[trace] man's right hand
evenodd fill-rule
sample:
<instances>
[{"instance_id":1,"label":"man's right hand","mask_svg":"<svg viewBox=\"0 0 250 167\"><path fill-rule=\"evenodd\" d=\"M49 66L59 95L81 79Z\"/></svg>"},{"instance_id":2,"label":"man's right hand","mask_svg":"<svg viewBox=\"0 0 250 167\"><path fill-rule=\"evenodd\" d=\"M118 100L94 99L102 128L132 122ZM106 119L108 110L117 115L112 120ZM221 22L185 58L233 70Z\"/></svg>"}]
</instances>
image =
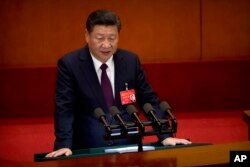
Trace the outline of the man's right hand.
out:
<instances>
[{"instance_id":1,"label":"man's right hand","mask_svg":"<svg viewBox=\"0 0 250 167\"><path fill-rule=\"evenodd\" d=\"M57 157L63 155L67 156L72 155L72 153L71 149L67 148L62 148L60 149L47 154L45 157L48 158Z\"/></svg>"}]
</instances>

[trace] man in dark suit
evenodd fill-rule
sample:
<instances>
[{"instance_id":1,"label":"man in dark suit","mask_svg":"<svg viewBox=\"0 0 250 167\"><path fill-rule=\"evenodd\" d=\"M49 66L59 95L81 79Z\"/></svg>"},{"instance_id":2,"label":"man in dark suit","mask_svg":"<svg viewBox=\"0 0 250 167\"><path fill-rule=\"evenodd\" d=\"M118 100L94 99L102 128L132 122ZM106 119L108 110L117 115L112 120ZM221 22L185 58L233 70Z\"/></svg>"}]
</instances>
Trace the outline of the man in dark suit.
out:
<instances>
[{"instance_id":1,"label":"man in dark suit","mask_svg":"<svg viewBox=\"0 0 250 167\"><path fill-rule=\"evenodd\" d=\"M105 10L97 10L90 14L86 22L86 29L85 36L87 44L85 47L70 53L61 58L58 62L58 67L55 102L56 103L55 120L55 132L56 138L53 152L49 153L46 157L54 157L62 155L72 155L72 149L78 149L114 145L131 144L137 142L133 139L122 139L110 141L104 140L105 130L103 126L94 115L94 110L99 107L103 109L106 115L109 124L114 124L117 122L110 116L109 109L112 105L119 107L123 120L129 122L133 122L126 110L126 105L122 105L123 100L119 93L126 90L134 90L137 104L141 109L145 103L149 103L153 105L156 111L159 109L159 99L146 80L145 75L137 55L128 51L117 49L121 24L119 17L111 11ZM175 138L170 135L160 135L159 140L165 145L174 145L178 143L189 144L190 142L184 139ZM109 90L103 88L104 69L108 80ZM163 117L162 112L155 112L159 118Z\"/></svg>"}]
</instances>

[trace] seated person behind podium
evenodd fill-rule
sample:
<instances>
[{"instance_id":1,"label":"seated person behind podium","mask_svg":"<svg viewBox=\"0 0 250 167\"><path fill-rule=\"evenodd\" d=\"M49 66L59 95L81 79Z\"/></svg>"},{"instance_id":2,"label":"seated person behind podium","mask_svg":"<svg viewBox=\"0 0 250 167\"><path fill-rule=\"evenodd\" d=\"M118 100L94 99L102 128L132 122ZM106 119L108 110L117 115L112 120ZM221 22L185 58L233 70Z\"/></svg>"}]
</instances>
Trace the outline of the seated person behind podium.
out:
<instances>
[{"instance_id":1,"label":"seated person behind podium","mask_svg":"<svg viewBox=\"0 0 250 167\"><path fill-rule=\"evenodd\" d=\"M121 104L120 92L125 90L126 88L135 90L136 100L137 105L141 108L146 103L151 103L156 110L157 117L161 118L164 117L163 112L159 111L159 99L146 80L144 72L142 69L139 59L135 54L125 50L117 49L121 24L119 17L114 12L107 10L97 10L90 14L86 22L86 28L85 37L87 46L66 55L58 61L58 66L55 101L56 107L55 116L55 133L56 139L54 145L54 151L46 155L46 157L56 157L62 155L71 155L73 149L81 149L95 147L100 147L112 145L135 144L138 140L130 139L118 139L110 141L106 141L103 137L105 134L105 129L94 115L94 110L98 107L102 108L106 115L109 124L116 124L115 120L110 116L109 111L110 104L107 104L105 96L107 92L103 92L101 85L101 77L102 71L100 68L103 63L107 63L107 74L110 80L112 86L113 104L111 105L117 106L122 114L122 118L127 122L133 122L126 110L126 105ZM166 134L158 137L163 145L190 144L191 142L184 139L175 138L171 135Z\"/></svg>"}]
</instances>

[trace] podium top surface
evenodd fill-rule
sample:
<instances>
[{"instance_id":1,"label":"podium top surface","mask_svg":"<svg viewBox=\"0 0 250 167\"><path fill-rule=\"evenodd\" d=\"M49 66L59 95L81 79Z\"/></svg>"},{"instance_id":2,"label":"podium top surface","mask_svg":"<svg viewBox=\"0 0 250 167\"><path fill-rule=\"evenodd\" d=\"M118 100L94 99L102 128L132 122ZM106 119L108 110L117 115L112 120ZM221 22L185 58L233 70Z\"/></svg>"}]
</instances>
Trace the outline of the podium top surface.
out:
<instances>
[{"instance_id":1,"label":"podium top surface","mask_svg":"<svg viewBox=\"0 0 250 167\"><path fill-rule=\"evenodd\" d=\"M80 152L78 157L70 158L68 157L67 159L61 158L61 160L54 161L40 162L35 162L35 166L44 166L48 167L63 166L71 167L76 166L158 166L195 166L216 165L216 166L230 163L229 162L230 156L230 151L237 151L250 150L250 144L249 140L244 142L234 143L221 144L213 145L191 145L180 147L181 146L171 147L177 149L170 149L162 147L153 151L138 152L119 154L120 153L110 154L106 154L90 156L80 156L83 152L79 149Z\"/></svg>"},{"instance_id":2,"label":"podium top surface","mask_svg":"<svg viewBox=\"0 0 250 167\"><path fill-rule=\"evenodd\" d=\"M81 156L77 157L57 160L40 162L17 162L0 159L1 166L8 167L67 167L91 166L92 167L99 166L97 167L110 166L108 167L117 166L124 166L149 167L156 166L158 167L165 166L163 167L170 166L174 167L179 166L228 166L229 161L230 157L230 151L250 151L250 141L246 141L242 142L232 143L209 145L198 145L194 144L194 146L190 145L181 147L179 146L173 147L170 149L162 147L153 151L138 152L128 153L118 154L120 153L88 156L82 157Z\"/></svg>"},{"instance_id":3,"label":"podium top surface","mask_svg":"<svg viewBox=\"0 0 250 167\"><path fill-rule=\"evenodd\" d=\"M127 145L113 146L103 147L91 148L87 149L73 150L73 155L66 157L68 156L62 156L54 158L45 158L45 155L48 153L34 154L34 160L35 162L46 161L61 160L78 158L89 157L106 155L115 154L138 152L138 145L136 144L130 144L132 145ZM174 146L164 146L160 144L156 143L147 143L143 145L143 152L148 151L158 150L173 149L187 147L192 147L199 146L210 145L207 143L196 143L189 145L184 145L182 144Z\"/></svg>"}]
</instances>

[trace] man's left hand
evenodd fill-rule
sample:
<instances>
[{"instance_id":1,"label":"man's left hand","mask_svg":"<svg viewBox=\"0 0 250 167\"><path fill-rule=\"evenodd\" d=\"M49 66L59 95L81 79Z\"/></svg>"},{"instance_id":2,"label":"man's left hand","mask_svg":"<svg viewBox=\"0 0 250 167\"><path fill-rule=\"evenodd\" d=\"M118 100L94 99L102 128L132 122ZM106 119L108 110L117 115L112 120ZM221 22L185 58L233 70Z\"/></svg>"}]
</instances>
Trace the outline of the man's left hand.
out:
<instances>
[{"instance_id":1,"label":"man's left hand","mask_svg":"<svg viewBox=\"0 0 250 167\"><path fill-rule=\"evenodd\" d=\"M175 146L177 144L184 144L185 145L193 143L192 142L186 139L175 138L173 137L169 137L167 138L162 141L162 144L166 146L166 145L170 145Z\"/></svg>"}]
</instances>

